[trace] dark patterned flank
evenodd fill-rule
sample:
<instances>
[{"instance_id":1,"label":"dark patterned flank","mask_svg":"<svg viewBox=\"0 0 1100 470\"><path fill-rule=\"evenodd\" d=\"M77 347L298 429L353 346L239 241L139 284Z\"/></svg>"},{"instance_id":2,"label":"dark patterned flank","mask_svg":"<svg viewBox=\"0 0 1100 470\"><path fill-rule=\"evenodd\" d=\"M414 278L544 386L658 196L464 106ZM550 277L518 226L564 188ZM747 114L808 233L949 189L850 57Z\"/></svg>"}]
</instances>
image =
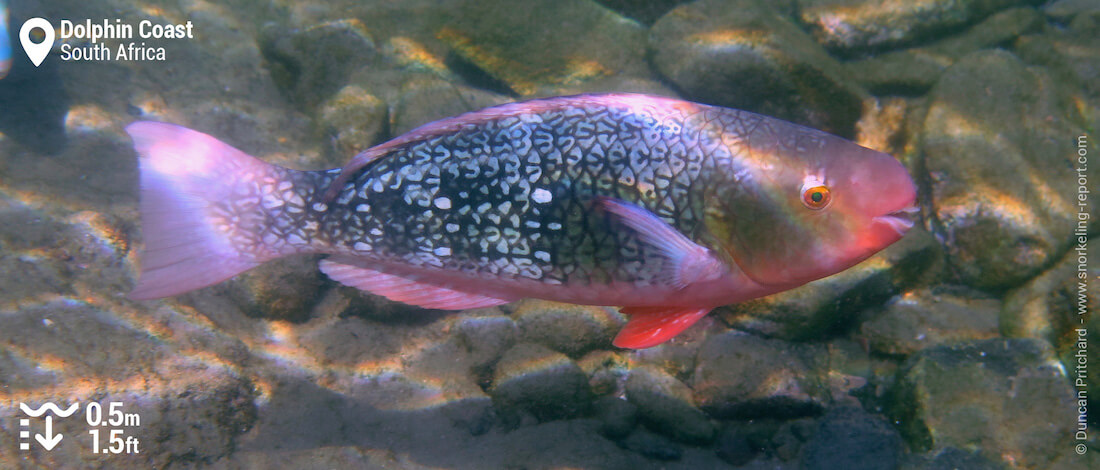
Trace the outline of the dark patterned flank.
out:
<instances>
[{"instance_id":1,"label":"dark patterned flank","mask_svg":"<svg viewBox=\"0 0 1100 470\"><path fill-rule=\"evenodd\" d=\"M483 278L531 279L553 284L621 281L647 285L659 274L665 260L640 246L636 236L593 205L594 197L613 197L645 208L700 244L711 244L703 235L703 203L724 185L724 193L739 173L722 136L754 125L757 115L697 105L689 111L631 105L602 105L582 102L476 122L397 146L350 177L342 190L326 205L319 196L338 172L291 172L295 195L273 190L274 199L286 205L268 209L264 244L271 247L273 238L294 246L308 245L375 260L463 272Z\"/></svg>"}]
</instances>

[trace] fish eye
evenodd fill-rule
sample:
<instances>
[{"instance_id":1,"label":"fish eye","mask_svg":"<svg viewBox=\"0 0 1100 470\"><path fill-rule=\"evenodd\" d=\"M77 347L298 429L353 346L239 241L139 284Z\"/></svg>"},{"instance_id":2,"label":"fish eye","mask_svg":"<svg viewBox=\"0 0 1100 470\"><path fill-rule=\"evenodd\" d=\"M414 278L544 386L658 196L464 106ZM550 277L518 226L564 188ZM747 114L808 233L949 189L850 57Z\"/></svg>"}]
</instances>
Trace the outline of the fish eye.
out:
<instances>
[{"instance_id":1,"label":"fish eye","mask_svg":"<svg viewBox=\"0 0 1100 470\"><path fill-rule=\"evenodd\" d=\"M821 210L828 206L831 200L831 193L828 187L819 183L803 185L801 201L808 208L814 210Z\"/></svg>"}]
</instances>

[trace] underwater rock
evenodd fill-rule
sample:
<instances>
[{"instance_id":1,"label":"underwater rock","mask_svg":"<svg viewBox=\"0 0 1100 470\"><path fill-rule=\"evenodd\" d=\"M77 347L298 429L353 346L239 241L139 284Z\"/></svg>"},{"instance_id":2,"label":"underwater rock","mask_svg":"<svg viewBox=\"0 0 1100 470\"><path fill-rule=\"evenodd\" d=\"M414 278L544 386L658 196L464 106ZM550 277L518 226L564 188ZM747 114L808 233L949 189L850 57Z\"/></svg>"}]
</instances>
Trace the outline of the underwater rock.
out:
<instances>
[{"instance_id":1,"label":"underwater rock","mask_svg":"<svg viewBox=\"0 0 1100 470\"><path fill-rule=\"evenodd\" d=\"M51 298L57 294L74 295L80 291L125 291L131 281L131 275L121 263L129 251L129 236L114 217L90 211L75 214L66 220L29 207L15 200L0 195L0 272L12 274L0 277L0 310Z\"/></svg>"},{"instance_id":2,"label":"underwater rock","mask_svg":"<svg viewBox=\"0 0 1100 470\"><path fill-rule=\"evenodd\" d=\"M963 56L978 50L997 46L1011 41L1021 35L1041 31L1045 26L1043 15L1033 8L1011 8L992 15L964 32L918 47L889 52L869 58L848 62L843 65L852 77L873 93L880 94L902 93L907 94L925 93L933 86L945 70Z\"/></svg>"},{"instance_id":3,"label":"underwater rock","mask_svg":"<svg viewBox=\"0 0 1100 470\"><path fill-rule=\"evenodd\" d=\"M407 457L399 455L388 449L377 449L353 446L327 446L322 448L282 450L248 451L235 453L228 459L218 462L230 468L297 469L310 468L342 469L357 468L396 470L430 470L438 468L413 462Z\"/></svg>"},{"instance_id":4,"label":"underwater rock","mask_svg":"<svg viewBox=\"0 0 1100 470\"><path fill-rule=\"evenodd\" d=\"M942 34L946 31L956 30L1005 8L1039 2L1031 0L928 0L916 2L896 2L880 0L799 0L801 21L809 27L817 41L835 52L846 54L863 52L919 42Z\"/></svg>"},{"instance_id":5,"label":"underwater rock","mask_svg":"<svg viewBox=\"0 0 1100 470\"><path fill-rule=\"evenodd\" d=\"M254 317L295 322L302 322L309 319L312 307L316 304L325 285L325 280L317 267L318 256L295 256L275 260L252 269L222 284L212 287L212 291L228 296L247 314Z\"/></svg>"},{"instance_id":6,"label":"underwater rock","mask_svg":"<svg viewBox=\"0 0 1100 470\"><path fill-rule=\"evenodd\" d=\"M493 364L509 349L515 344L518 333L518 329L514 321L508 316L500 315L488 316L465 317L459 320L455 326L457 338L465 348L475 368L487 368Z\"/></svg>"},{"instance_id":7,"label":"underwater rock","mask_svg":"<svg viewBox=\"0 0 1100 470\"><path fill-rule=\"evenodd\" d=\"M731 427L727 427L718 433L715 444L715 453L725 462L738 467L748 464L751 461L758 455L761 449L752 442L748 437Z\"/></svg>"},{"instance_id":8,"label":"underwater rock","mask_svg":"<svg viewBox=\"0 0 1100 470\"><path fill-rule=\"evenodd\" d=\"M871 349L878 353L894 355L907 355L931 346L947 345L969 341L999 337L998 320L1001 308L1001 301L963 287L954 289L949 286L913 290L890 300L878 315L861 325L861 335L867 339Z\"/></svg>"},{"instance_id":9,"label":"underwater rock","mask_svg":"<svg viewBox=\"0 0 1100 470\"><path fill-rule=\"evenodd\" d=\"M1054 357L1052 349L1046 341L1030 339L994 339L953 346L932 347L919 352L908 361L893 392L892 415L900 424L903 435L913 449L924 450L954 447L980 450L985 456L999 456L1005 464L1027 468L1054 468L1078 458L1069 451L1076 420L1073 391L1064 370Z\"/></svg>"},{"instance_id":10,"label":"underwater rock","mask_svg":"<svg viewBox=\"0 0 1100 470\"><path fill-rule=\"evenodd\" d=\"M1084 384L1077 389L1093 390L1100 389L1100 376L1077 368L1080 363L1089 364L1100 363L1100 348L1091 347L1093 343L1086 341L1087 348L1081 348L1080 340L1100 337L1100 317L1091 310L1100 303L1097 291L1088 284L1100 275L1095 264L1079 272L1079 254L1072 249L1062 260L1043 273L1017 288L1006 293L1004 304L1000 314L1000 329L1003 336L1017 338L1034 338L1044 340L1053 345L1069 376L1076 382L1079 378ZM1100 406L1100 399L1093 393L1087 397L1090 408ZM1090 280L1080 280L1081 274Z\"/></svg>"},{"instance_id":11,"label":"underwater rock","mask_svg":"<svg viewBox=\"0 0 1100 470\"><path fill-rule=\"evenodd\" d=\"M722 326L712 328L707 325L714 325L716 320L705 316L697 323L671 341L653 347L640 350L633 350L629 353L632 367L639 367L645 365L656 367L672 376L684 381L689 380L696 368L698 351L706 339L708 331L727 330Z\"/></svg>"},{"instance_id":12,"label":"underwater rock","mask_svg":"<svg viewBox=\"0 0 1100 470\"><path fill-rule=\"evenodd\" d=\"M123 381L135 375L155 373L158 362L168 352L152 334L119 321L115 313L75 299L59 298L36 305L32 305L13 311L5 311L0 317L0 350L23 363L35 364L36 375L51 376L55 384L67 384L79 380L91 378L103 381ZM0 369L0 383L18 385L20 373L14 371L13 377L8 377L9 371Z\"/></svg>"},{"instance_id":13,"label":"underwater rock","mask_svg":"<svg viewBox=\"0 0 1100 470\"><path fill-rule=\"evenodd\" d=\"M841 332L856 325L859 318L856 314L863 309L880 305L909 286L926 282L937 275L941 268L942 248L929 233L918 226L913 229L901 240L867 260L847 270L787 291L725 307L717 311L721 319L732 327L783 339L798 340L814 339Z\"/></svg>"},{"instance_id":14,"label":"underwater rock","mask_svg":"<svg viewBox=\"0 0 1100 470\"><path fill-rule=\"evenodd\" d=\"M682 382L660 370L651 366L632 369L626 383L626 395L628 400L637 406L639 416L653 431L665 434L677 440L689 443L706 443L712 441L715 430L714 426L704 414L695 406L691 390Z\"/></svg>"},{"instance_id":15,"label":"underwater rock","mask_svg":"<svg viewBox=\"0 0 1100 470\"><path fill-rule=\"evenodd\" d=\"M680 460L683 455L683 447L675 443L660 435L652 433L641 428L639 428L617 444L624 448L642 455L648 458L660 461L673 461Z\"/></svg>"},{"instance_id":16,"label":"underwater rock","mask_svg":"<svg viewBox=\"0 0 1100 470\"><path fill-rule=\"evenodd\" d=\"M420 126L434 121L487 107L512 101L504 96L454 83L426 74L417 74L411 76L402 86L391 117L391 134L396 136Z\"/></svg>"},{"instance_id":17,"label":"underwater rock","mask_svg":"<svg viewBox=\"0 0 1100 470\"><path fill-rule=\"evenodd\" d=\"M651 29L649 41L654 63L660 72L693 100L765 114L849 137L854 134L854 123L859 119L866 92L853 83L841 66L792 21L763 2L748 0L703 0L677 7L659 20Z\"/></svg>"},{"instance_id":18,"label":"underwater rock","mask_svg":"<svg viewBox=\"0 0 1100 470\"><path fill-rule=\"evenodd\" d=\"M815 381L806 363L788 342L771 340L736 332L729 332L709 337L699 352L698 364L691 384L699 407L713 418L750 418L766 416L785 417L805 416L819 411L825 399L823 392L813 385Z\"/></svg>"},{"instance_id":19,"label":"underwater rock","mask_svg":"<svg viewBox=\"0 0 1100 470\"><path fill-rule=\"evenodd\" d=\"M802 418L782 422L771 437L769 446L773 449L775 454L780 460L790 462L797 462L802 453L802 449L805 444L814 434L817 428L817 420L810 418Z\"/></svg>"},{"instance_id":20,"label":"underwater rock","mask_svg":"<svg viewBox=\"0 0 1100 470\"><path fill-rule=\"evenodd\" d=\"M479 371L463 341L455 335L450 335L445 338L435 340L422 346L415 354L409 354L404 363L403 373L409 378L420 383L429 384L442 396L451 401L464 399L468 404L469 409L451 416L455 421L468 428L475 434L485 432L490 420L484 416L491 413L491 404L489 398L478 383Z\"/></svg>"},{"instance_id":21,"label":"underwater rock","mask_svg":"<svg viewBox=\"0 0 1100 470\"><path fill-rule=\"evenodd\" d=\"M73 402L82 405L77 419L58 420L54 429L67 436L66 442L47 454L12 452L23 463L7 462L5 452L0 452L0 466L15 468L37 462L36 466L51 466L48 462L82 462L87 456L86 440L79 445L66 445L74 435L88 437L84 409L89 401L99 402L106 419L110 401L120 402L124 413L137 415L139 425L124 430L141 442L142 462L122 460L122 467L163 466L180 459L209 463L233 451L238 436L249 429L255 419L252 382L236 375L217 353L210 354L211 362L181 353L163 340L174 339L177 332L162 329L163 316L150 320L95 294L87 298L99 305L63 298L0 314L0 379L11 406L0 406L0 422L16 423L15 416L23 417L16 403L54 401L64 407Z\"/></svg>"},{"instance_id":22,"label":"underwater rock","mask_svg":"<svg viewBox=\"0 0 1100 470\"><path fill-rule=\"evenodd\" d=\"M183 461L210 464L234 452L240 436L253 426L257 418L253 384L245 378L223 375L210 378L159 398L157 407L141 410L145 435L143 441L147 446L143 451L154 456L159 466L167 466L170 462ZM193 370L186 373L198 376Z\"/></svg>"},{"instance_id":23,"label":"underwater rock","mask_svg":"<svg viewBox=\"0 0 1100 470\"><path fill-rule=\"evenodd\" d=\"M932 91L920 138L924 165L929 174L934 217L930 225L945 242L949 265L964 283L983 289L1006 289L1022 283L1061 256L1068 247L1077 216L1075 198L1077 186L1075 136L1085 133L1060 93L1058 84L1046 71L1028 67L1009 52L983 50L967 56L946 71ZM1099 166L1090 168L1090 179L1100 178Z\"/></svg>"},{"instance_id":24,"label":"underwater rock","mask_svg":"<svg viewBox=\"0 0 1100 470\"><path fill-rule=\"evenodd\" d=\"M1056 0L1046 3L1042 8L1043 12L1049 16L1057 20L1065 23L1069 23L1079 15L1100 15L1100 4L1092 0Z\"/></svg>"},{"instance_id":25,"label":"underwater rock","mask_svg":"<svg viewBox=\"0 0 1100 470\"><path fill-rule=\"evenodd\" d=\"M856 125L857 134L854 141L862 146L897 156L904 165L908 163L905 153L907 118L914 106L914 100L896 96L889 96L866 101L862 116Z\"/></svg>"},{"instance_id":26,"label":"underwater rock","mask_svg":"<svg viewBox=\"0 0 1100 470\"><path fill-rule=\"evenodd\" d=\"M1028 63L1042 66L1059 83L1058 92L1080 112L1086 123L1082 128L1095 130L1100 127L1100 7L1093 10L1084 10L1074 16L1066 28L1048 28L1041 33L1022 36L1015 41L1014 48L1021 59ZM1100 228L1100 216L1094 209L1092 221L1093 229ZM1095 149L1095 136L1091 136L1090 147ZM1077 136L1086 134L1073 134Z\"/></svg>"},{"instance_id":27,"label":"underwater rock","mask_svg":"<svg viewBox=\"0 0 1100 470\"><path fill-rule=\"evenodd\" d=\"M889 470L898 468L902 453L902 441L897 431L882 418L871 415L858 406L843 406L832 409L822 417L813 436L802 448L802 468L809 470L840 470L844 469Z\"/></svg>"},{"instance_id":28,"label":"underwater rock","mask_svg":"<svg viewBox=\"0 0 1100 470\"><path fill-rule=\"evenodd\" d=\"M591 390L595 396L622 396L626 379L629 374L631 362L626 353L617 351L596 350L586 355L576 362L588 376Z\"/></svg>"},{"instance_id":29,"label":"underwater rock","mask_svg":"<svg viewBox=\"0 0 1100 470\"><path fill-rule=\"evenodd\" d=\"M56 155L43 155L24 150L5 135L0 141L0 174L9 175L4 178L5 188L34 195L46 205L36 207L47 213L68 214L75 210L89 210L99 212L111 212L136 203L137 197L132 187L137 178L137 168L129 140L113 127L116 120L91 106L77 106L66 114L66 138L64 146ZM60 205L66 206L63 210L57 211Z\"/></svg>"},{"instance_id":30,"label":"underwater rock","mask_svg":"<svg viewBox=\"0 0 1100 470\"><path fill-rule=\"evenodd\" d=\"M365 26L358 19L344 19L325 22L300 29L287 29L270 24L261 33L260 46L273 79L288 98L301 110L311 110L342 88L353 72L372 63L376 55L375 43Z\"/></svg>"},{"instance_id":31,"label":"underwater rock","mask_svg":"<svg viewBox=\"0 0 1100 470\"><path fill-rule=\"evenodd\" d=\"M635 428L638 417L638 407L629 401L614 396L603 396L595 401L592 406L595 416L600 422L600 433L611 439L620 439L628 435Z\"/></svg>"},{"instance_id":32,"label":"underwater rock","mask_svg":"<svg viewBox=\"0 0 1100 470\"><path fill-rule=\"evenodd\" d=\"M980 451L968 451L953 447L948 447L939 450L921 454L910 454L905 464L901 468L907 470L953 470L957 469L978 470L1001 470L1008 467L985 458Z\"/></svg>"},{"instance_id":33,"label":"underwater rock","mask_svg":"<svg viewBox=\"0 0 1100 470\"><path fill-rule=\"evenodd\" d=\"M315 123L318 133L331 143L332 158L328 162L333 168L342 166L353 156L379 143L384 138L388 124L388 106L384 101L355 85L348 85L320 105Z\"/></svg>"},{"instance_id":34,"label":"underwater rock","mask_svg":"<svg viewBox=\"0 0 1100 470\"><path fill-rule=\"evenodd\" d=\"M645 25L651 25L659 18L678 5L688 2L692 0L593 0L597 3L622 15L633 19Z\"/></svg>"},{"instance_id":35,"label":"underwater rock","mask_svg":"<svg viewBox=\"0 0 1100 470\"><path fill-rule=\"evenodd\" d=\"M591 401L588 379L580 368L566 356L535 344L521 343L506 352L497 365L492 385L489 391L495 405L506 412L518 409L529 412L542 421L579 416L588 411Z\"/></svg>"},{"instance_id":36,"label":"underwater rock","mask_svg":"<svg viewBox=\"0 0 1100 470\"><path fill-rule=\"evenodd\" d=\"M611 348L611 341L624 322L623 316L610 307L586 306L531 299L521 303L512 315L519 327L521 341L539 344L573 357L578 357L591 350L599 348L606 349Z\"/></svg>"},{"instance_id":37,"label":"underwater rock","mask_svg":"<svg viewBox=\"0 0 1100 470\"><path fill-rule=\"evenodd\" d=\"M491 79L474 84L480 87L522 95L531 95L542 89L571 85L615 75L646 75L644 55L645 31L640 24L588 0L534 0L525 2L521 8L506 0L468 0L459 3L448 22L442 23L436 33L437 38L450 46L456 55Z\"/></svg>"},{"instance_id":38,"label":"underwater rock","mask_svg":"<svg viewBox=\"0 0 1100 470\"><path fill-rule=\"evenodd\" d=\"M1078 260L1078 253L1070 251L1057 263L1046 271L1018 287L1006 293L999 321L1001 333L1006 337L1043 339L1057 346L1060 339L1076 336L1071 329L1079 325L1077 306L1078 283L1069 281L1077 278ZM1096 297L1094 291L1086 289L1084 293L1088 305L1100 305L1100 298Z\"/></svg>"}]
</instances>

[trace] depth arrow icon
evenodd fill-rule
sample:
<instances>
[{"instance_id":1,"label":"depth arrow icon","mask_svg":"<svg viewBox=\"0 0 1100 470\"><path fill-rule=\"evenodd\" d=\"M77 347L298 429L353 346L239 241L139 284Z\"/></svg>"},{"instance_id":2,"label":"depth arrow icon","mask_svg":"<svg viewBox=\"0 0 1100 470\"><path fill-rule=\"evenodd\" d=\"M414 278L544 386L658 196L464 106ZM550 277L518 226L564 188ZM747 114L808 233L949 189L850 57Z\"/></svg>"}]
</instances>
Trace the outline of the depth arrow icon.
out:
<instances>
[{"instance_id":1,"label":"depth arrow icon","mask_svg":"<svg viewBox=\"0 0 1100 470\"><path fill-rule=\"evenodd\" d=\"M45 416L45 436L36 433L35 438L43 447L46 451L50 451L63 439L63 435L59 433L60 434L53 435L52 422L52 416Z\"/></svg>"}]
</instances>

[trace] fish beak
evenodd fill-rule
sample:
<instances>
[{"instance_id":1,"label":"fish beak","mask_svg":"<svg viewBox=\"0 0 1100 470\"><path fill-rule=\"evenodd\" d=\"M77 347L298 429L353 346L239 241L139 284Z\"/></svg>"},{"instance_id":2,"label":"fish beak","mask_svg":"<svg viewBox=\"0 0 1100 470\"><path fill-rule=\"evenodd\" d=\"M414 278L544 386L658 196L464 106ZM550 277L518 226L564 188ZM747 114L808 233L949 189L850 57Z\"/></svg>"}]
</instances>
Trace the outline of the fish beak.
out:
<instances>
[{"instance_id":1,"label":"fish beak","mask_svg":"<svg viewBox=\"0 0 1100 470\"><path fill-rule=\"evenodd\" d=\"M884 215L874 217L875 221L885 224L895 231L900 237L913 227L916 216L919 212L919 207L913 206L904 209L888 213Z\"/></svg>"}]
</instances>

